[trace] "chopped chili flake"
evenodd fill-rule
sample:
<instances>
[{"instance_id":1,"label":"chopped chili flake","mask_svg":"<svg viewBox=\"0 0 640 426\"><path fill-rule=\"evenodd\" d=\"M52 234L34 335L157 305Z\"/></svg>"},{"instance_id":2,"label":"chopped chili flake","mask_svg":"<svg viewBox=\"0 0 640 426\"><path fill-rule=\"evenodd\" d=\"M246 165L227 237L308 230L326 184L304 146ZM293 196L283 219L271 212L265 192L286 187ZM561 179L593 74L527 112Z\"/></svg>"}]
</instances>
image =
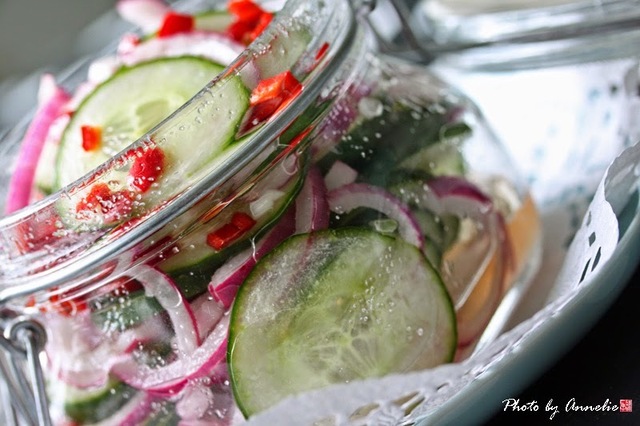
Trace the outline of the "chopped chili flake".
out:
<instances>
[{"instance_id":1,"label":"chopped chili flake","mask_svg":"<svg viewBox=\"0 0 640 426\"><path fill-rule=\"evenodd\" d=\"M264 11L260 6L251 0L229 0L227 7L230 13L234 15L239 21L254 23L259 20Z\"/></svg>"},{"instance_id":2,"label":"chopped chili flake","mask_svg":"<svg viewBox=\"0 0 640 426\"><path fill-rule=\"evenodd\" d=\"M257 104L251 107L249 111L250 113L249 119L247 121L248 128L253 127L265 121L275 113L282 103L282 99L272 99Z\"/></svg>"},{"instance_id":3,"label":"chopped chili flake","mask_svg":"<svg viewBox=\"0 0 640 426\"><path fill-rule=\"evenodd\" d=\"M99 289L100 295L100 299L109 298L115 298L125 296L144 290L144 286L137 280L130 277L124 276L111 281L106 284Z\"/></svg>"},{"instance_id":4,"label":"chopped chili flake","mask_svg":"<svg viewBox=\"0 0 640 426\"><path fill-rule=\"evenodd\" d=\"M301 88L301 83L293 75L290 70L286 70L286 71L261 81L253 90L250 97L250 102L251 106L273 99L277 99L281 102L297 93Z\"/></svg>"},{"instance_id":5,"label":"chopped chili flake","mask_svg":"<svg viewBox=\"0 0 640 426\"><path fill-rule=\"evenodd\" d=\"M25 303L25 307L30 308L35 306L36 305L36 301L35 296L31 295L27 298L27 299Z\"/></svg>"},{"instance_id":6,"label":"chopped chili flake","mask_svg":"<svg viewBox=\"0 0 640 426\"><path fill-rule=\"evenodd\" d=\"M286 150L286 153L290 151L302 142L310 133L313 130L313 126L309 126L297 135L290 141Z\"/></svg>"},{"instance_id":7,"label":"chopped chili flake","mask_svg":"<svg viewBox=\"0 0 640 426\"><path fill-rule=\"evenodd\" d=\"M89 194L76 205L76 212L85 211L85 210L98 211L98 210L103 211L103 202L105 202L111 198L112 192L106 183L97 183L91 187Z\"/></svg>"},{"instance_id":8,"label":"chopped chili flake","mask_svg":"<svg viewBox=\"0 0 640 426\"><path fill-rule=\"evenodd\" d=\"M129 215L133 207L133 195L128 191L119 191L113 192L106 183L97 183L91 187L90 193L76 205L76 212L79 219L82 219L88 212L101 213L104 217L105 223L111 223L122 219Z\"/></svg>"},{"instance_id":9,"label":"chopped chili flake","mask_svg":"<svg viewBox=\"0 0 640 426\"><path fill-rule=\"evenodd\" d=\"M217 250L220 250L224 248L239 237L243 232L236 226L230 223L224 225L215 231L207 235L207 244Z\"/></svg>"},{"instance_id":10,"label":"chopped chili flake","mask_svg":"<svg viewBox=\"0 0 640 426\"><path fill-rule=\"evenodd\" d=\"M268 27L273 18L273 14L268 12L262 13L250 32L243 37L243 43L248 45L249 44L259 37L262 32Z\"/></svg>"},{"instance_id":11,"label":"chopped chili flake","mask_svg":"<svg viewBox=\"0 0 640 426\"><path fill-rule=\"evenodd\" d=\"M207 244L217 250L223 249L244 234L256 224L256 222L252 217L245 213L241 212L236 212L232 217L230 222L222 226L215 231L208 234L207 237Z\"/></svg>"},{"instance_id":12,"label":"chopped chili flake","mask_svg":"<svg viewBox=\"0 0 640 426\"><path fill-rule=\"evenodd\" d=\"M100 127L96 126L86 125L81 126L82 143L82 147L85 151L89 152L94 151L100 148L102 141L102 131Z\"/></svg>"},{"instance_id":13,"label":"chopped chili flake","mask_svg":"<svg viewBox=\"0 0 640 426\"><path fill-rule=\"evenodd\" d=\"M226 31L230 38L236 41L244 43L245 35L251 33L255 24L242 21L236 21L228 26Z\"/></svg>"},{"instance_id":14,"label":"chopped chili flake","mask_svg":"<svg viewBox=\"0 0 640 426\"><path fill-rule=\"evenodd\" d=\"M158 147L154 147L148 149L140 148L136 149L132 155L135 155L135 159L129 171L129 184L142 193L148 191L164 170L165 157L164 152Z\"/></svg>"},{"instance_id":15,"label":"chopped chili flake","mask_svg":"<svg viewBox=\"0 0 640 426\"><path fill-rule=\"evenodd\" d=\"M193 30L195 21L193 15L182 14L174 12L168 12L165 16L160 28L157 33L158 37L166 37L180 33L188 32Z\"/></svg>"},{"instance_id":16,"label":"chopped chili flake","mask_svg":"<svg viewBox=\"0 0 640 426\"><path fill-rule=\"evenodd\" d=\"M89 307L84 299L75 298L73 299L63 300L56 305L56 310L61 314L65 316L73 316L85 310Z\"/></svg>"},{"instance_id":17,"label":"chopped chili flake","mask_svg":"<svg viewBox=\"0 0 640 426\"><path fill-rule=\"evenodd\" d=\"M49 244L53 244L58 238L56 231L60 231L59 222L60 218L56 212L46 211L40 214L36 220L25 221L18 224L15 231L16 235L14 241L18 250L22 253L26 253L38 250Z\"/></svg>"},{"instance_id":18,"label":"chopped chili flake","mask_svg":"<svg viewBox=\"0 0 640 426\"><path fill-rule=\"evenodd\" d=\"M273 14L264 10L252 0L230 0L228 3L228 10L236 18L232 24L227 28L227 32L232 38L241 43L248 44L257 38L272 20Z\"/></svg>"},{"instance_id":19,"label":"chopped chili flake","mask_svg":"<svg viewBox=\"0 0 640 426\"><path fill-rule=\"evenodd\" d=\"M87 309L88 307L86 300L84 296L77 296L70 298L65 294L56 293L49 297L49 301L56 312L62 315L67 317L72 316ZM55 288L51 290L56 290Z\"/></svg>"},{"instance_id":20,"label":"chopped chili flake","mask_svg":"<svg viewBox=\"0 0 640 426\"><path fill-rule=\"evenodd\" d=\"M245 213L241 212L237 212L232 216L231 223L237 227L242 231L246 231L253 227L256 223L256 220L249 215Z\"/></svg>"},{"instance_id":21,"label":"chopped chili flake","mask_svg":"<svg viewBox=\"0 0 640 426\"><path fill-rule=\"evenodd\" d=\"M329 43L327 42L325 42L318 50L316 53L315 58L316 61L319 61L326 53L329 47Z\"/></svg>"},{"instance_id":22,"label":"chopped chili flake","mask_svg":"<svg viewBox=\"0 0 640 426\"><path fill-rule=\"evenodd\" d=\"M278 111L283 108L297 96L302 90L302 85L289 70L287 70L275 76L261 81L253 90L250 96L250 107L245 116L241 125L239 133L241 135L246 133L261 123L267 120Z\"/></svg>"}]
</instances>

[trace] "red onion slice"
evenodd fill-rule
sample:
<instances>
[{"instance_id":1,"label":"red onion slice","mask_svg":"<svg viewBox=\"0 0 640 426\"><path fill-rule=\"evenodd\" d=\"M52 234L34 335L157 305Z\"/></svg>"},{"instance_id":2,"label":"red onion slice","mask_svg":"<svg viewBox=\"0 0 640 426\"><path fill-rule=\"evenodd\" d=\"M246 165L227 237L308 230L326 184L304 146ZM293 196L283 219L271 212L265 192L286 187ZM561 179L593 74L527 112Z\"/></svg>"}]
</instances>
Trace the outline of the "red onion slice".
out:
<instances>
[{"instance_id":1,"label":"red onion slice","mask_svg":"<svg viewBox=\"0 0 640 426\"><path fill-rule=\"evenodd\" d=\"M154 316L146 320L136 327L125 330L118 336L117 340L114 344L114 352L124 354L129 354L144 345L153 342L166 341L171 337L171 332L164 322L161 316Z\"/></svg>"},{"instance_id":2,"label":"red onion slice","mask_svg":"<svg viewBox=\"0 0 640 426\"><path fill-rule=\"evenodd\" d=\"M455 214L462 217L474 217L480 219L486 218L488 214L493 214L493 201L476 186L467 180L463 178L455 176L442 176L429 180L425 185L425 195L421 201L422 206L438 214Z\"/></svg>"},{"instance_id":3,"label":"red onion slice","mask_svg":"<svg viewBox=\"0 0 640 426\"><path fill-rule=\"evenodd\" d=\"M148 33L156 31L162 23L166 14L171 11L170 7L162 0L119 0L116 4L116 10L123 19L135 25L140 27L143 31Z\"/></svg>"},{"instance_id":4,"label":"red onion slice","mask_svg":"<svg viewBox=\"0 0 640 426\"><path fill-rule=\"evenodd\" d=\"M236 59L244 50L244 46L236 42L225 35L217 33L200 31L176 34L170 37L150 39L121 54L120 59L125 65L131 65L148 60L160 57L169 57L187 55L192 55L204 57L222 65L228 65Z\"/></svg>"},{"instance_id":5,"label":"red onion slice","mask_svg":"<svg viewBox=\"0 0 640 426\"><path fill-rule=\"evenodd\" d=\"M82 311L71 317L67 317L59 315L49 315L46 320L47 326L51 331L47 344L47 352L51 355L47 358L49 365L49 369L55 373L60 381L80 389L94 388L104 386L108 381L109 369L118 358L119 352L115 350L111 343L100 339L101 332L95 328L88 311Z\"/></svg>"},{"instance_id":6,"label":"red onion slice","mask_svg":"<svg viewBox=\"0 0 640 426\"><path fill-rule=\"evenodd\" d=\"M460 301L458 312L458 347L456 358L461 359L468 355L488 324L500 302L505 281L511 262L511 250L504 218L494 207L493 201L474 184L460 177L452 176L442 176L426 182L424 196L419 201L421 207L426 208L438 214L453 214L461 218L472 218L491 240L491 248L488 252L479 254L484 258L483 262L473 261L465 263L476 269L473 274L461 274L470 276L466 284L470 288L480 285L487 286L482 294L475 295L471 292Z\"/></svg>"},{"instance_id":7,"label":"red onion slice","mask_svg":"<svg viewBox=\"0 0 640 426\"><path fill-rule=\"evenodd\" d=\"M112 336L105 336L104 332L95 328L90 311L83 311L71 317L65 317L57 315L47 318L47 324L51 329L47 350L50 355L48 359L50 364L49 369L56 372L59 379L63 382L79 389L93 389L105 386L108 382L110 369L115 365L128 359L133 351L142 345L152 342L166 341L172 334L160 316L153 316L138 326ZM58 358L57 354L66 354L65 358Z\"/></svg>"},{"instance_id":8,"label":"red onion slice","mask_svg":"<svg viewBox=\"0 0 640 426\"><path fill-rule=\"evenodd\" d=\"M222 318L226 309L222 304L217 301L208 293L204 293L193 301L191 304L195 318L197 329L199 336L207 336Z\"/></svg>"},{"instance_id":9,"label":"red onion slice","mask_svg":"<svg viewBox=\"0 0 640 426\"><path fill-rule=\"evenodd\" d=\"M296 233L306 233L327 228L329 225L329 207L327 199L327 193L323 177L319 169L312 166L309 171L306 177L302 188L296 199L295 209L296 213L295 223L296 225Z\"/></svg>"},{"instance_id":10,"label":"red onion slice","mask_svg":"<svg viewBox=\"0 0 640 426\"><path fill-rule=\"evenodd\" d=\"M319 136L312 146L312 158L316 160L323 157L335 147L347 134L349 130L358 117L370 117L365 110L363 112L359 106L361 101L371 93L372 88L361 84L355 84L350 86L343 93L337 94L338 100L329 112L327 117L321 126Z\"/></svg>"},{"instance_id":11,"label":"red onion slice","mask_svg":"<svg viewBox=\"0 0 640 426\"><path fill-rule=\"evenodd\" d=\"M201 378L208 378L218 365L224 361L226 354L229 317L227 313L220 321L200 346L191 353L187 355L179 357L168 365L155 368L140 365L131 357L124 361L117 363L112 370L121 380L134 388L165 396L178 394L189 381Z\"/></svg>"},{"instance_id":12,"label":"red onion slice","mask_svg":"<svg viewBox=\"0 0 640 426\"><path fill-rule=\"evenodd\" d=\"M180 355L192 353L198 346L200 340L197 329L195 317L190 305L172 279L162 272L150 266L143 264L135 267L131 273L143 286L148 297L154 297L158 302L167 312L171 320L175 334L177 347Z\"/></svg>"},{"instance_id":13,"label":"red onion slice","mask_svg":"<svg viewBox=\"0 0 640 426\"><path fill-rule=\"evenodd\" d=\"M64 113L66 103L70 100L70 95L64 90L53 82L51 76L45 74L41 84L54 86L42 91L49 92L48 97L39 107L31 123L26 132L17 158L15 171L12 175L9 186L5 212L9 214L28 205L30 200L36 169L49 129L56 119Z\"/></svg>"},{"instance_id":14,"label":"red onion slice","mask_svg":"<svg viewBox=\"0 0 640 426\"><path fill-rule=\"evenodd\" d=\"M347 213L358 207L365 207L377 210L397 222L399 235L406 241L421 249L424 247L424 238L417 222L411 211L402 201L392 194L382 188L363 183L352 183L338 188L328 193L328 200L331 211L340 214Z\"/></svg>"}]
</instances>

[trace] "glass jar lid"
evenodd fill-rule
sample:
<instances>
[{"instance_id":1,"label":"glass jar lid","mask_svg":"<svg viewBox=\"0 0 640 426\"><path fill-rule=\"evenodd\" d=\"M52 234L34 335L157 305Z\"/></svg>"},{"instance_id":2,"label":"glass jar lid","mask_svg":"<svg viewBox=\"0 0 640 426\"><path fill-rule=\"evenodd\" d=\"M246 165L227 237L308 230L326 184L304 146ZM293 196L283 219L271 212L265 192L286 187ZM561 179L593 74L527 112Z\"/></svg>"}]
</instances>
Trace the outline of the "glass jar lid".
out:
<instances>
[{"instance_id":1,"label":"glass jar lid","mask_svg":"<svg viewBox=\"0 0 640 426\"><path fill-rule=\"evenodd\" d=\"M522 69L621 58L634 55L638 52L637 44L640 39L640 9L637 1L622 0L600 1L547 0L541 1L515 0L508 1L422 0L414 8L412 25L424 50L440 56L444 60L464 68L485 69Z\"/></svg>"}]
</instances>

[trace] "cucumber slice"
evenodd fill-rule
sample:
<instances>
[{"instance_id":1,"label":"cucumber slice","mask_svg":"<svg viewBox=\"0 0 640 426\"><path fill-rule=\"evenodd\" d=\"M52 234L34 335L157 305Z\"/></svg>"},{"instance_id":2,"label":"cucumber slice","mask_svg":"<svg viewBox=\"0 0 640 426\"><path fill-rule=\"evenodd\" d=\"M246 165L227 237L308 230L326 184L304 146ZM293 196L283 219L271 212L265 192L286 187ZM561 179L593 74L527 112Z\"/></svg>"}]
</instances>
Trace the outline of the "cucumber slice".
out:
<instances>
[{"instance_id":1,"label":"cucumber slice","mask_svg":"<svg viewBox=\"0 0 640 426\"><path fill-rule=\"evenodd\" d=\"M55 179L54 168L52 167L55 162L58 146L51 142L45 142L39 159L34 178L35 187L44 194L47 195L51 194Z\"/></svg>"},{"instance_id":2,"label":"cucumber slice","mask_svg":"<svg viewBox=\"0 0 640 426\"><path fill-rule=\"evenodd\" d=\"M427 173L432 176L457 175L463 175L465 171L465 165L463 156L460 151L459 140L444 140L440 142L432 145L428 145L399 163L398 168L411 171L421 171Z\"/></svg>"},{"instance_id":3,"label":"cucumber slice","mask_svg":"<svg viewBox=\"0 0 640 426\"><path fill-rule=\"evenodd\" d=\"M250 246L253 240L260 238L276 223L291 204L302 186L304 167L300 168L299 172L290 177L281 167L277 167L262 179L246 194L215 216L216 228L228 224L235 213L244 213L253 217L256 221L251 230L229 245L219 250L214 249L207 242L207 232L216 230L215 226L209 229L204 225L177 241L171 251L172 255L162 260L157 266L175 281L186 299L191 300L205 292L214 272L236 253ZM140 289L124 294L110 295L97 299L92 305L92 319L102 330L117 330L122 331L135 326L164 310L155 298L149 297ZM252 202L260 202L262 197L268 197L270 206L261 208L260 214L254 214L251 210Z\"/></svg>"},{"instance_id":4,"label":"cucumber slice","mask_svg":"<svg viewBox=\"0 0 640 426\"><path fill-rule=\"evenodd\" d=\"M298 26L293 28L289 28L286 32L282 31L278 33L269 45L268 50L255 58L255 62L256 66L259 71L261 79L266 79L274 76L292 68L307 49L312 37L306 27Z\"/></svg>"},{"instance_id":5,"label":"cucumber slice","mask_svg":"<svg viewBox=\"0 0 640 426\"><path fill-rule=\"evenodd\" d=\"M70 419L79 424L91 424L99 422L108 418L121 408L136 394L136 390L119 381L114 380L110 380L104 387L96 389L88 390L77 389L69 385L67 385L62 388L56 388L56 393L60 392L64 393L64 409L65 413Z\"/></svg>"},{"instance_id":6,"label":"cucumber slice","mask_svg":"<svg viewBox=\"0 0 640 426\"><path fill-rule=\"evenodd\" d=\"M292 202L302 186L303 181L301 172L289 177L283 185L279 184L274 188L274 181L281 180L276 175L284 173L281 168L276 168L270 175L266 176L247 194L219 213L215 218L215 225L219 227L230 221L233 215L239 212L245 213L257 220L251 231L230 246L220 250L216 250L207 244L207 231L194 232L177 242L177 254L170 257L160 263L159 267L170 275L177 282L181 284L195 280L203 280L209 281L213 272L234 254L247 247L253 239L259 238L275 224ZM271 205L257 216L251 212L251 203L264 196L270 198ZM214 227L208 231L215 231Z\"/></svg>"},{"instance_id":7,"label":"cucumber slice","mask_svg":"<svg viewBox=\"0 0 640 426\"><path fill-rule=\"evenodd\" d=\"M261 260L240 289L231 314L228 357L233 389L238 404L245 416L250 416L274 404L286 396L327 385L411 370L428 368L452 360L457 338L453 306L441 279L419 250L404 241L361 228L342 228L294 236Z\"/></svg>"},{"instance_id":8,"label":"cucumber slice","mask_svg":"<svg viewBox=\"0 0 640 426\"><path fill-rule=\"evenodd\" d=\"M202 31L207 31L224 32L234 21L236 18L227 11L219 10L211 10L198 13L194 16L194 29Z\"/></svg>"},{"instance_id":9,"label":"cucumber slice","mask_svg":"<svg viewBox=\"0 0 640 426\"><path fill-rule=\"evenodd\" d=\"M396 174L400 171L408 171L408 167L403 169L399 166L413 156L419 156L419 152L442 141L443 131L449 125L444 112L425 110L400 102L372 95L366 100L381 109L381 114L373 117L363 115L353 123L347 136L343 138L334 153L329 153L323 160L324 165L330 164L339 159L359 171L359 180L379 186L386 187L397 178ZM397 143L404 140L409 143ZM418 163L423 158L417 158Z\"/></svg>"},{"instance_id":10,"label":"cucumber slice","mask_svg":"<svg viewBox=\"0 0 640 426\"><path fill-rule=\"evenodd\" d=\"M442 266L441 261L444 253L454 244L459 235L461 218L452 214L439 214L421 207L419 201L424 195L424 184L430 179L419 176L424 170L411 170L412 174L406 175L401 172L397 173L403 179L388 188L405 203L411 210L425 238L425 244L424 251L427 258L439 271ZM426 148L418 153L432 149L445 149L438 144Z\"/></svg>"},{"instance_id":11,"label":"cucumber slice","mask_svg":"<svg viewBox=\"0 0 640 426\"><path fill-rule=\"evenodd\" d=\"M179 57L156 59L121 69L108 80L97 87L78 107L64 132L57 155L55 189L59 189L81 177L106 161L143 135L191 98L225 68L220 65L201 57L183 56ZM219 154L233 139L239 122L248 106L248 91L239 78L231 77L221 88L214 106L215 112L202 119L207 122L199 126L180 123L188 129L166 139L162 147L169 162L165 176L173 169L189 174ZM82 147L82 129L83 125L97 126L102 130L102 143L99 149L87 152Z\"/></svg>"}]
</instances>

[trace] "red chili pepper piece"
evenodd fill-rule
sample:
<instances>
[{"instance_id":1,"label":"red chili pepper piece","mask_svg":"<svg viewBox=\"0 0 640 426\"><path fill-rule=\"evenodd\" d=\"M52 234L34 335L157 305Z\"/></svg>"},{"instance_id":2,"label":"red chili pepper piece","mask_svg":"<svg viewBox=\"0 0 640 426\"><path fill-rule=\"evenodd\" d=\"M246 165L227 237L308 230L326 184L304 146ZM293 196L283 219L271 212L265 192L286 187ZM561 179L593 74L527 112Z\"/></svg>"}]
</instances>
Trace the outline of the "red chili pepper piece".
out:
<instances>
[{"instance_id":1,"label":"red chili pepper piece","mask_svg":"<svg viewBox=\"0 0 640 426\"><path fill-rule=\"evenodd\" d=\"M273 18L273 14L268 12L263 12L255 24L252 30L247 34L245 36L242 41L247 45L254 41L255 39L259 37L262 32L268 27Z\"/></svg>"},{"instance_id":2,"label":"red chili pepper piece","mask_svg":"<svg viewBox=\"0 0 640 426\"><path fill-rule=\"evenodd\" d=\"M229 12L235 16L237 20L246 22L253 23L257 22L264 10L258 5L251 0L230 0L227 5Z\"/></svg>"},{"instance_id":3,"label":"red chili pepper piece","mask_svg":"<svg viewBox=\"0 0 640 426\"><path fill-rule=\"evenodd\" d=\"M282 103L282 99L276 98L259 103L251 107L249 111L250 117L247 122L247 128L242 130L248 130L253 127L265 121L275 113Z\"/></svg>"},{"instance_id":4,"label":"red chili pepper piece","mask_svg":"<svg viewBox=\"0 0 640 426\"><path fill-rule=\"evenodd\" d=\"M43 211L38 216L37 220L33 221L25 221L18 224L15 231L15 238L11 238L15 244L17 249L22 253L26 253L39 250L48 244L52 244L57 240L58 236L57 231L61 230L58 224L60 220L57 212L47 211Z\"/></svg>"},{"instance_id":5,"label":"red chili pepper piece","mask_svg":"<svg viewBox=\"0 0 640 426\"><path fill-rule=\"evenodd\" d=\"M157 147L147 149L141 148L136 149L133 154L136 157L129 171L129 184L142 193L148 191L164 170L165 157L164 152Z\"/></svg>"},{"instance_id":6,"label":"red chili pepper piece","mask_svg":"<svg viewBox=\"0 0 640 426\"><path fill-rule=\"evenodd\" d=\"M193 30L195 21L193 16L174 12L168 12L165 16L160 28L157 33L158 37L166 37L180 33L189 32Z\"/></svg>"},{"instance_id":7,"label":"red chili pepper piece","mask_svg":"<svg viewBox=\"0 0 640 426\"><path fill-rule=\"evenodd\" d=\"M251 33L252 29L253 31L254 24L249 22L240 21L236 21L229 25L226 31L230 38L234 40L239 42L244 43L245 35Z\"/></svg>"},{"instance_id":8,"label":"red chili pepper piece","mask_svg":"<svg viewBox=\"0 0 640 426\"><path fill-rule=\"evenodd\" d=\"M271 100L276 99L281 102L297 94L302 88L301 84L293 75L290 70L287 70L270 78L261 81L253 90L250 97L250 104L253 106L260 103Z\"/></svg>"},{"instance_id":9,"label":"red chili pepper piece","mask_svg":"<svg viewBox=\"0 0 640 426\"><path fill-rule=\"evenodd\" d=\"M227 29L227 33L234 39L245 44L249 44L259 36L272 20L273 14L264 10L252 0L230 0L228 3L228 9L231 14L235 16L235 20Z\"/></svg>"},{"instance_id":10,"label":"red chili pepper piece","mask_svg":"<svg viewBox=\"0 0 640 426\"><path fill-rule=\"evenodd\" d=\"M257 125L267 120L279 110L283 108L302 91L302 85L293 75L289 70L287 70L273 77L261 81L252 92L250 98L250 107L241 129L241 133L247 132Z\"/></svg>"},{"instance_id":11,"label":"red chili pepper piece","mask_svg":"<svg viewBox=\"0 0 640 426\"><path fill-rule=\"evenodd\" d=\"M88 307L87 303L84 296L77 296L72 298L68 298L68 295L64 294L57 293L49 296L49 301L52 305L55 310L61 315L69 317L74 315L87 309ZM51 290L56 290L55 288Z\"/></svg>"},{"instance_id":12,"label":"red chili pepper piece","mask_svg":"<svg viewBox=\"0 0 640 426\"><path fill-rule=\"evenodd\" d=\"M103 202L107 202L112 197L112 192L106 183L96 183L91 189L88 195L81 201L77 204L76 208L76 212L84 211L88 210L93 211L98 211L103 212Z\"/></svg>"},{"instance_id":13,"label":"red chili pepper piece","mask_svg":"<svg viewBox=\"0 0 640 426\"><path fill-rule=\"evenodd\" d=\"M61 314L65 316L73 316L81 312L87 310L88 306L85 300L81 298L70 299L64 300L60 302L56 305L57 311Z\"/></svg>"},{"instance_id":14,"label":"red chili pepper piece","mask_svg":"<svg viewBox=\"0 0 640 426\"><path fill-rule=\"evenodd\" d=\"M226 247L245 233L256 224L256 221L251 217L245 213L240 212L236 212L232 217L230 222L222 226L215 231L207 235L207 244L216 250L220 250Z\"/></svg>"},{"instance_id":15,"label":"red chili pepper piece","mask_svg":"<svg viewBox=\"0 0 640 426\"><path fill-rule=\"evenodd\" d=\"M246 231L253 227L257 221L247 214L242 212L237 212L232 216L231 223L235 226L242 231Z\"/></svg>"},{"instance_id":16,"label":"red chili pepper piece","mask_svg":"<svg viewBox=\"0 0 640 426\"><path fill-rule=\"evenodd\" d=\"M31 295L30 295L25 302L25 307L30 308L35 306L36 305L36 301L35 296Z\"/></svg>"},{"instance_id":17,"label":"red chili pepper piece","mask_svg":"<svg viewBox=\"0 0 640 426\"><path fill-rule=\"evenodd\" d=\"M315 58L316 61L319 61L326 53L329 47L329 43L328 42L324 42L322 46L320 47L316 53Z\"/></svg>"},{"instance_id":18,"label":"red chili pepper piece","mask_svg":"<svg viewBox=\"0 0 640 426\"><path fill-rule=\"evenodd\" d=\"M123 276L125 277L120 277L107 283L98 290L100 298L116 298L126 296L144 290L144 286L137 280L131 277Z\"/></svg>"},{"instance_id":19,"label":"red chili pepper piece","mask_svg":"<svg viewBox=\"0 0 640 426\"><path fill-rule=\"evenodd\" d=\"M106 183L96 183L91 189L88 195L76 205L76 212L81 219L84 213L94 212L103 214L105 223L111 223L119 220L129 215L133 207L133 198L130 192L126 191L119 191L113 192Z\"/></svg>"},{"instance_id":20,"label":"red chili pepper piece","mask_svg":"<svg viewBox=\"0 0 640 426\"><path fill-rule=\"evenodd\" d=\"M216 250L220 250L224 248L229 245L232 241L236 240L243 232L236 226L230 223L224 225L215 231L207 235L207 244L212 247Z\"/></svg>"},{"instance_id":21,"label":"red chili pepper piece","mask_svg":"<svg viewBox=\"0 0 640 426\"><path fill-rule=\"evenodd\" d=\"M102 131L100 127L96 126L86 125L81 126L82 142L82 147L85 151L90 152L99 149L102 143Z\"/></svg>"},{"instance_id":22,"label":"red chili pepper piece","mask_svg":"<svg viewBox=\"0 0 640 426\"><path fill-rule=\"evenodd\" d=\"M294 137L289 143L287 149L284 151L287 153L289 152L299 145L310 133L313 129L313 126L309 126L301 132Z\"/></svg>"}]
</instances>

